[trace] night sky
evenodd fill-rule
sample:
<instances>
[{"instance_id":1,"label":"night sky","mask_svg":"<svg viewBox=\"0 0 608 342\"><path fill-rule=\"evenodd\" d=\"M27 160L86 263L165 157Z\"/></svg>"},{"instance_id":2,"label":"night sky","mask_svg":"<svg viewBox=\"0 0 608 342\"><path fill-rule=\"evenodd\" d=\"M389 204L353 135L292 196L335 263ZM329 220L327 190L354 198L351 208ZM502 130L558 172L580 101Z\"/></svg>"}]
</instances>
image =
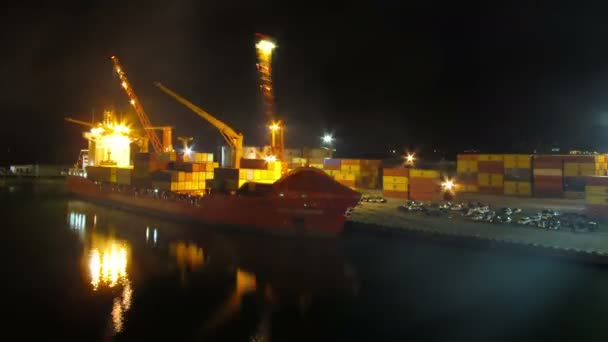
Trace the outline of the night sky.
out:
<instances>
[{"instance_id":1,"label":"night sky","mask_svg":"<svg viewBox=\"0 0 608 342\"><path fill-rule=\"evenodd\" d=\"M558 145L564 148L608 148L608 43L608 21L604 20L608 6L597 0L596 6L572 1L435 1L303 2L298 7L292 1L92 1L75 6L76 2L54 2L46 7L3 8L1 16L2 35L0 111L4 120L0 127L0 162L72 162L86 145L81 136L82 127L64 122L64 115L89 120L111 107L122 113L131 110L108 57L117 55L154 125L175 125L175 136L195 136L195 149L213 151L222 140L213 128L153 86L152 81L160 81L245 134L245 145L264 145L264 122L255 66L254 33L261 32L274 37L278 44L273 63L277 112L287 121L286 145L291 146L317 146L324 131L336 134L338 157L382 157L391 149L411 149L427 155L436 148L449 159L457 152L472 148L488 152L526 152ZM136 126L140 125L132 113L126 117Z\"/></svg>"}]
</instances>

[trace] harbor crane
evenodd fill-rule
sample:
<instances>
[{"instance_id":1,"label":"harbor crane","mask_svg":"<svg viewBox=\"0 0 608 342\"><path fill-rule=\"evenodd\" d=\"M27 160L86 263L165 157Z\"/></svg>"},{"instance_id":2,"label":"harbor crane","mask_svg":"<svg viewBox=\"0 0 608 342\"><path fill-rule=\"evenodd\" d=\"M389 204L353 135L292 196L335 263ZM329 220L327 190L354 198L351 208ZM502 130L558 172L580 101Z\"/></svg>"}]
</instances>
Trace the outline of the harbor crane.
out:
<instances>
[{"instance_id":1,"label":"harbor crane","mask_svg":"<svg viewBox=\"0 0 608 342\"><path fill-rule=\"evenodd\" d=\"M224 138L233 151L232 156L232 166L235 168L239 168L241 159L243 154L243 137L242 133L236 131L226 124L213 116L207 112L158 82L153 83L165 93L170 96L183 105L197 114L216 128Z\"/></svg>"},{"instance_id":2,"label":"harbor crane","mask_svg":"<svg viewBox=\"0 0 608 342\"><path fill-rule=\"evenodd\" d=\"M271 152L277 160L284 160L284 128L281 120L277 120L275 111L273 90L272 73L272 53L276 46L272 39L265 35L256 33L258 40L256 44L257 57L258 61L256 65L259 74L260 84L260 89L262 97L266 119L269 123Z\"/></svg>"},{"instance_id":3,"label":"harbor crane","mask_svg":"<svg viewBox=\"0 0 608 342\"><path fill-rule=\"evenodd\" d=\"M130 102L134 109L150 143L152 144L155 153L169 152L173 151L171 140L171 128L167 126L160 127L163 131L163 140L164 146L153 129L158 129L152 125L148 116L144 110L127 77L121 64L116 56L112 56L111 59L113 61L115 70L121 82L121 85L125 91L130 100Z\"/></svg>"}]
</instances>

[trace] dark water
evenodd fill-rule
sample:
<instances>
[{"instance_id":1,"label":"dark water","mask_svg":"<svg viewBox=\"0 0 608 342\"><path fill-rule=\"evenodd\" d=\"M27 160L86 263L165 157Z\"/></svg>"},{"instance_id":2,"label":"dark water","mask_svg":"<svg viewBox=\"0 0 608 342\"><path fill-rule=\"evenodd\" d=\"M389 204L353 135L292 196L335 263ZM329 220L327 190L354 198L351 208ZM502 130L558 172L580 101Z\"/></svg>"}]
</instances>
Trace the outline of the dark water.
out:
<instances>
[{"instance_id":1,"label":"dark water","mask_svg":"<svg viewBox=\"0 0 608 342\"><path fill-rule=\"evenodd\" d=\"M298 341L374 341L378 340L469 341L591 341L605 341L608 335L608 269L484 247L469 247L418 239L377 237L361 233L349 233L336 241L318 240L304 241L246 233L224 232L132 214L76 200L62 194L60 183L42 182L1 185L0 190L4 263L2 289L4 314L1 322L3 336L17 335L19 340L34 338L85 341L113 340Z\"/></svg>"}]
</instances>

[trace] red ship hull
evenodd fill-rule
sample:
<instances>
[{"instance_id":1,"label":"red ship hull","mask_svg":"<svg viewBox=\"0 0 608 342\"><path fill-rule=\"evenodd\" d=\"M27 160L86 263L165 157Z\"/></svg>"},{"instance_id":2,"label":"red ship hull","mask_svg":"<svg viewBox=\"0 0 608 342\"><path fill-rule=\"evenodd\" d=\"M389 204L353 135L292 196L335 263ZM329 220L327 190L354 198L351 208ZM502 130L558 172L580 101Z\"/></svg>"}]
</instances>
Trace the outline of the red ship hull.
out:
<instances>
[{"instance_id":1,"label":"red ship hull","mask_svg":"<svg viewBox=\"0 0 608 342\"><path fill-rule=\"evenodd\" d=\"M261 195L245 195L211 194L200 197L194 202L190 199L180 199L164 198L158 193L149 194L137 193L124 188L119 191L117 186L95 182L82 177L72 176L67 177L68 190L74 194L94 201L183 220L196 221L211 225L255 228L255 229L280 233L331 236L340 234L344 226L349 209L355 207L360 199L360 194L336 182L321 171L307 168L302 168L294 171L272 184L271 190Z\"/></svg>"}]
</instances>

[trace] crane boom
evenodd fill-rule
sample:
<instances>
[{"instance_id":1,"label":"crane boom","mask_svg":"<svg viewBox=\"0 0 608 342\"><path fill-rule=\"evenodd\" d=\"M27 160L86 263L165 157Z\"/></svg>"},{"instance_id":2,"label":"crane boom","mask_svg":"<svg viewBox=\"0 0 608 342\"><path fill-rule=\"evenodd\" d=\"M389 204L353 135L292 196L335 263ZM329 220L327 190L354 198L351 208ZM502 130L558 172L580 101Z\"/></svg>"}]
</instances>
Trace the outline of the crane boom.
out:
<instances>
[{"instance_id":1,"label":"crane boom","mask_svg":"<svg viewBox=\"0 0 608 342\"><path fill-rule=\"evenodd\" d=\"M95 127L95 124L88 122L71 118L69 117L65 117L64 119L69 122L85 126L90 127Z\"/></svg>"},{"instance_id":2,"label":"crane boom","mask_svg":"<svg viewBox=\"0 0 608 342\"><path fill-rule=\"evenodd\" d=\"M122 67L116 55L111 57L115 67L115 70L119 77L123 88L130 99L130 103L134 108L141 124L149 140L152 144L154 150L157 154L163 152L163 147L160 140L154 131L148 128L152 126L148 116L145 112L139 100L130 84Z\"/></svg>"},{"instance_id":3,"label":"crane boom","mask_svg":"<svg viewBox=\"0 0 608 342\"><path fill-rule=\"evenodd\" d=\"M229 126L202 109L163 85L159 82L155 82L154 84L165 93L173 98L177 101L197 114L216 128L224 138L228 144L233 150L233 167L238 168L240 167L240 160L243 154L243 134L235 131Z\"/></svg>"}]
</instances>

